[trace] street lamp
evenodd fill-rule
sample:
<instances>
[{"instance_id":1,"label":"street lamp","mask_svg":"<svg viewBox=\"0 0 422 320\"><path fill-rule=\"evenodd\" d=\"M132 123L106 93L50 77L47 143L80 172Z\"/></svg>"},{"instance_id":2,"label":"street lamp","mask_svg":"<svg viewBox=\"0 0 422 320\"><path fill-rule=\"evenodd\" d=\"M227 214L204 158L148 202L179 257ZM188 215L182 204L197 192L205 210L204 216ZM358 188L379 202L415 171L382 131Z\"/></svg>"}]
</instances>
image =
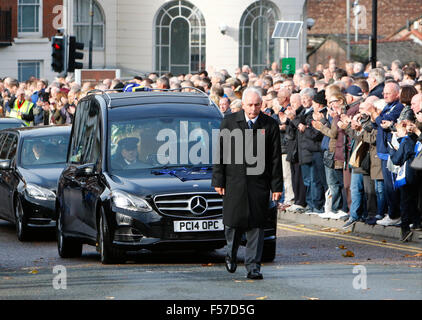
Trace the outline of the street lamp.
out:
<instances>
[{"instance_id":1,"label":"street lamp","mask_svg":"<svg viewBox=\"0 0 422 320\"><path fill-rule=\"evenodd\" d=\"M359 0L355 0L354 4L353 5L353 11L355 18L355 42L359 41L358 40L358 23L359 15L361 12L361 8L359 4Z\"/></svg>"},{"instance_id":2,"label":"street lamp","mask_svg":"<svg viewBox=\"0 0 422 320\"><path fill-rule=\"evenodd\" d=\"M347 60L350 61L350 0L346 0L346 22L347 40Z\"/></svg>"}]
</instances>

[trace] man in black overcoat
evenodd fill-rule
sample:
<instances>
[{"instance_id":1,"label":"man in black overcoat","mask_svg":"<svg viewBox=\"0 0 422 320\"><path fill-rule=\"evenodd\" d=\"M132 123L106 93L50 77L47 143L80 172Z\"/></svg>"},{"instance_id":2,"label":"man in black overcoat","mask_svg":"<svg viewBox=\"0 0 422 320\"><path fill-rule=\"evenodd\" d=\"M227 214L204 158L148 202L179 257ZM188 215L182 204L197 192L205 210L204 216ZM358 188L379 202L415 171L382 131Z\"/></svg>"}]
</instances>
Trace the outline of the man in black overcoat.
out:
<instances>
[{"instance_id":1,"label":"man in black overcoat","mask_svg":"<svg viewBox=\"0 0 422 320\"><path fill-rule=\"evenodd\" d=\"M245 266L248 272L247 277L251 279L262 279L263 277L260 271L264 239L264 225L269 206L270 200L279 201L283 188L280 136L277 121L261 112L262 98L260 91L252 87L245 90L242 99L242 111L228 115L223 119L220 128L220 134L219 157L213 167L212 185L219 194L223 196L223 220L227 245L226 267L229 272L235 272L237 252L242 235L246 234ZM228 132L237 138L222 139ZM251 153L253 153L255 162L251 161Z\"/></svg>"}]
</instances>

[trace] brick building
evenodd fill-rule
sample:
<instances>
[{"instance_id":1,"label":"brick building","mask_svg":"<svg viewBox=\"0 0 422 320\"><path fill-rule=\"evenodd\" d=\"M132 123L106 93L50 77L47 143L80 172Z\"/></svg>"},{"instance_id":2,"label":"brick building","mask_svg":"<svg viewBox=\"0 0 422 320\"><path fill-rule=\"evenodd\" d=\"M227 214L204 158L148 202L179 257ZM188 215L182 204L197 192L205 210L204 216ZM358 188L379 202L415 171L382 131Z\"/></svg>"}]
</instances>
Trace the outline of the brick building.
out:
<instances>
[{"instance_id":1,"label":"brick building","mask_svg":"<svg viewBox=\"0 0 422 320\"><path fill-rule=\"evenodd\" d=\"M341 66L346 61L347 27L346 8L348 0L307 0L307 16L314 19L315 23L311 30L308 30L307 59L313 68L318 63L327 63L330 57L335 57ZM388 64L390 60L401 57L392 57L393 51L399 55L400 42L389 41L400 39L412 30L414 22L419 20L422 16L422 0L378 0L377 21L377 32L379 44L378 59L385 59L384 63ZM350 16L351 22L350 27L351 59L365 62L369 61L369 38L372 32L372 0L359 0L362 13L358 21L358 40L355 46L355 17L353 11L354 0L349 0L351 9ZM412 52L420 52L419 44L413 42L409 38L407 42L403 42L402 48L412 49ZM412 59L411 55L407 54L402 59ZM402 35L398 37L393 37L400 31ZM412 60L421 60L416 55ZM407 53L403 49L400 54Z\"/></svg>"},{"instance_id":2,"label":"brick building","mask_svg":"<svg viewBox=\"0 0 422 320\"><path fill-rule=\"evenodd\" d=\"M347 0L307 0L307 17L315 19L315 24L312 29L308 32L308 36L318 36L334 34L339 35L346 35L346 6ZM419 18L422 14L422 0L378 0L378 18L377 16L378 35L381 39L387 37L396 32L409 21ZM360 0L359 5L365 7L366 15L366 28L363 27L359 28L359 36L366 39L371 34L372 22L372 0ZM354 37L354 18L352 6L354 1L350 0L351 14L351 33Z\"/></svg>"},{"instance_id":3,"label":"brick building","mask_svg":"<svg viewBox=\"0 0 422 320\"><path fill-rule=\"evenodd\" d=\"M0 0L0 76L10 75L22 80L30 74L51 78L54 75L50 69L51 60L50 39L56 32L53 26L53 20L57 16L55 7L62 4L63 0Z\"/></svg>"}]
</instances>

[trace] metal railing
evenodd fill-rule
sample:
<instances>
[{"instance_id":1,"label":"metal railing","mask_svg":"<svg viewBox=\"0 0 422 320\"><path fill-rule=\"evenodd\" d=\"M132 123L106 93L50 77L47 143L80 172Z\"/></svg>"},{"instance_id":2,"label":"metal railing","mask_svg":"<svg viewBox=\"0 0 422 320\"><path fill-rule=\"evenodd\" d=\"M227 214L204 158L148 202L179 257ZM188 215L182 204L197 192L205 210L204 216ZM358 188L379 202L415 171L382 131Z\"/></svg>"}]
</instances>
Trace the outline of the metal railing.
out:
<instances>
[{"instance_id":1,"label":"metal railing","mask_svg":"<svg viewBox=\"0 0 422 320\"><path fill-rule=\"evenodd\" d=\"M143 87L147 93L148 91L163 92L183 92L182 90L186 89L190 89L195 91L197 93L202 95L202 96L207 98L209 103L209 106L213 107L219 110L219 109L206 93L199 89L194 87L186 87L174 89L167 89L149 88L145 88ZM87 95L92 94L96 94L100 93L106 95L108 99L107 107L111 107L111 100L112 100L109 94L110 91L110 93L115 92L119 92L125 90L122 88L118 89L105 89L107 90L96 89L90 90L87 94Z\"/></svg>"}]
</instances>

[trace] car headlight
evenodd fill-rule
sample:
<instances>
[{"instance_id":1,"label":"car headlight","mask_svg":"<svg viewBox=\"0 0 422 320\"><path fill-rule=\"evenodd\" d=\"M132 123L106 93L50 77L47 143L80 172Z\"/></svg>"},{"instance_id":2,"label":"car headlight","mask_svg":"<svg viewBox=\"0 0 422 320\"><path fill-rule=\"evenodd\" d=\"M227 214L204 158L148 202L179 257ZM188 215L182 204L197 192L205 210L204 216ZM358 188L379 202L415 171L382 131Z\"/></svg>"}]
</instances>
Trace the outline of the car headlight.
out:
<instances>
[{"instance_id":1,"label":"car headlight","mask_svg":"<svg viewBox=\"0 0 422 320\"><path fill-rule=\"evenodd\" d=\"M26 187L26 191L29 197L39 200L46 200L55 201L56 197L55 193L48 189L32 184L27 184Z\"/></svg>"},{"instance_id":2,"label":"car headlight","mask_svg":"<svg viewBox=\"0 0 422 320\"><path fill-rule=\"evenodd\" d=\"M129 194L122 191L112 191L112 195L111 197L113 205L118 208L131 211L142 212L147 212L152 211L152 209L148 203L143 199Z\"/></svg>"}]
</instances>

